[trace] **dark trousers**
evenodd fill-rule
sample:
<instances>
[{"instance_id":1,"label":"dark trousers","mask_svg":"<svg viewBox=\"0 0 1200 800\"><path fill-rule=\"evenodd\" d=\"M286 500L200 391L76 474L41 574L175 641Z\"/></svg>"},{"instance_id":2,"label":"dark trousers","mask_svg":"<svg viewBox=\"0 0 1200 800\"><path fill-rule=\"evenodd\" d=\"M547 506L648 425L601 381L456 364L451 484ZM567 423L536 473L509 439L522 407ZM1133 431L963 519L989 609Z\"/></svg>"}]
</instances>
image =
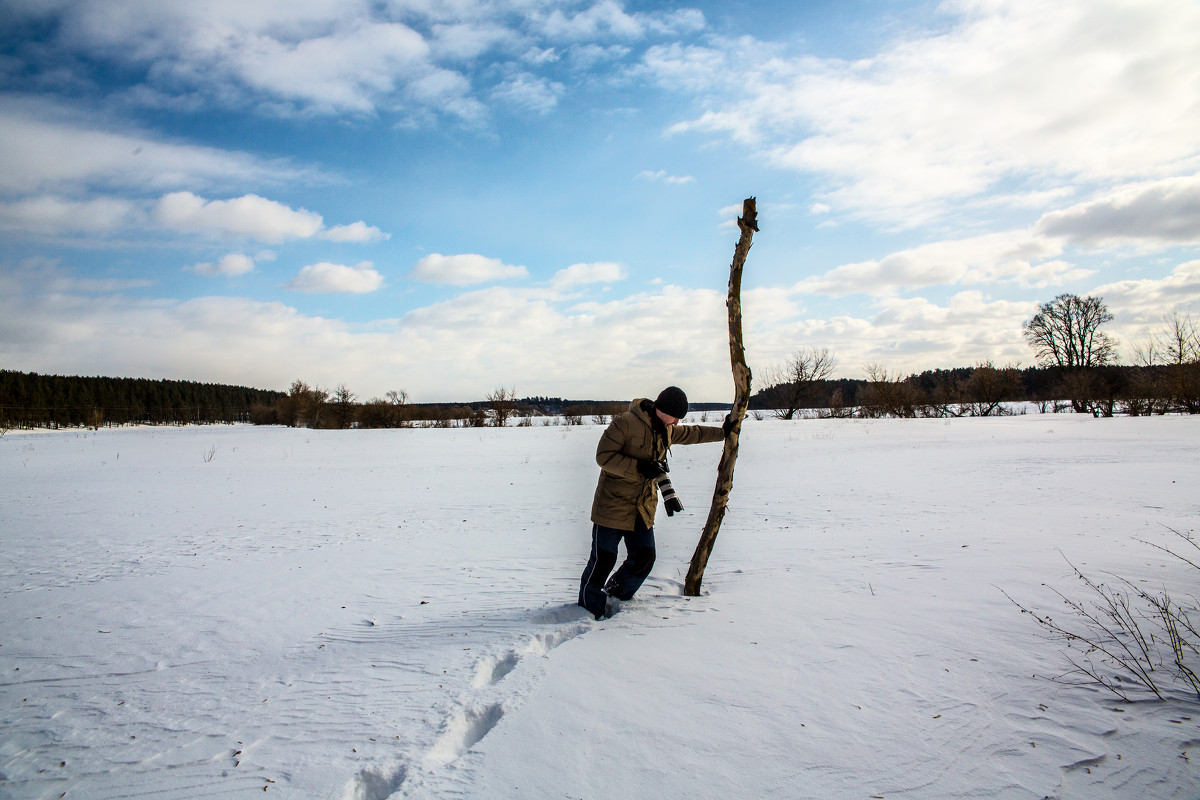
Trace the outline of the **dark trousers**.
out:
<instances>
[{"instance_id":1,"label":"dark trousers","mask_svg":"<svg viewBox=\"0 0 1200 800\"><path fill-rule=\"evenodd\" d=\"M655 562L656 553L653 528L647 528L639 517L633 531L626 531L597 525L593 525L591 554L580 583L579 604L595 614L604 614L607 593L621 600L630 600L650 573ZM618 557L618 546L624 538L627 554L626 559L609 581L609 575Z\"/></svg>"}]
</instances>

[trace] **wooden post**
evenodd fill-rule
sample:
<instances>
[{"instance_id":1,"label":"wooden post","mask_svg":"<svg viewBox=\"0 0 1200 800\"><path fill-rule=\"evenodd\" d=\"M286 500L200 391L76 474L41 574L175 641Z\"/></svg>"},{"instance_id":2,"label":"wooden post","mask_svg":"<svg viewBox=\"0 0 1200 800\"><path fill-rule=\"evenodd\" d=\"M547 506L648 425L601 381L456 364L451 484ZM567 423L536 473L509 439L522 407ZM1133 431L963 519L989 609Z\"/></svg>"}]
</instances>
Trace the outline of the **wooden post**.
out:
<instances>
[{"instance_id":1,"label":"wooden post","mask_svg":"<svg viewBox=\"0 0 1200 800\"><path fill-rule=\"evenodd\" d=\"M709 514L691 562L685 581L684 592L686 596L699 596L704 573L725 513L729 494L732 488L734 468L737 457L741 425L748 407L752 375L746 363L743 343L740 293L743 267L752 242L753 233L757 231L756 200L752 197L744 200L742 216L737 220L741 232L731 265L727 300L728 322L731 364L735 395L731 416L734 421L733 432L725 439L723 452L718 467L717 479Z\"/></svg>"}]
</instances>

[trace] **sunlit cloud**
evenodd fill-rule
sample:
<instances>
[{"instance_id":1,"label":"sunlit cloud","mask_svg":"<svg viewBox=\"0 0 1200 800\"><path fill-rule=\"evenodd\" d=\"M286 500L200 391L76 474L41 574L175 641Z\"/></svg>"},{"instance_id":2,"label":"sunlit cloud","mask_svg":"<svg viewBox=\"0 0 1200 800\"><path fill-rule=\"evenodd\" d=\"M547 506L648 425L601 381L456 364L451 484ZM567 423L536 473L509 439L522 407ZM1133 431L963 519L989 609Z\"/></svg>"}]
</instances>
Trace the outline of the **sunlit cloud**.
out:
<instances>
[{"instance_id":1,"label":"sunlit cloud","mask_svg":"<svg viewBox=\"0 0 1200 800\"><path fill-rule=\"evenodd\" d=\"M595 262L574 264L555 273L551 281L551 287L556 290L563 290L584 284L607 283L623 280L626 276L626 272L623 266L618 263L610 262Z\"/></svg>"},{"instance_id":2,"label":"sunlit cloud","mask_svg":"<svg viewBox=\"0 0 1200 800\"><path fill-rule=\"evenodd\" d=\"M310 238L322 229L321 215L303 209L295 210L287 206L253 194L227 200L207 200L189 192L174 192L161 198L154 211L154 217L161 225L177 230L251 237L270 242L278 242L291 238Z\"/></svg>"},{"instance_id":3,"label":"sunlit cloud","mask_svg":"<svg viewBox=\"0 0 1200 800\"><path fill-rule=\"evenodd\" d=\"M325 262L304 266L297 275L283 287L291 290L311 294L339 294L344 293L363 294L375 291L383 286L384 278L379 272L373 269L371 262L362 262L355 266L350 266Z\"/></svg>"},{"instance_id":4,"label":"sunlit cloud","mask_svg":"<svg viewBox=\"0 0 1200 800\"><path fill-rule=\"evenodd\" d=\"M407 276L412 279L421 282L465 286L492 281L528 277L529 273L527 267L505 264L499 259L476 254L443 255L439 253L434 253L420 259Z\"/></svg>"},{"instance_id":5,"label":"sunlit cloud","mask_svg":"<svg viewBox=\"0 0 1200 800\"><path fill-rule=\"evenodd\" d=\"M939 241L889 254L879 259L841 265L824 274L802 280L793 287L797 292L835 296L857 294L879 296L895 294L899 291L932 287L1011 282L1026 288L1043 288L1086 277L1093 272L1055 258L1063 252L1063 244L1056 239L1026 231L1011 231L957 240Z\"/></svg>"},{"instance_id":6,"label":"sunlit cloud","mask_svg":"<svg viewBox=\"0 0 1200 800\"><path fill-rule=\"evenodd\" d=\"M191 267L192 272L205 277L232 277L247 274L255 269L255 262L253 258L241 253L232 253L222 257L217 263L198 263Z\"/></svg>"},{"instance_id":7,"label":"sunlit cloud","mask_svg":"<svg viewBox=\"0 0 1200 800\"><path fill-rule=\"evenodd\" d=\"M381 231L377 226L366 226L365 222L360 221L346 225L333 226L324 230L320 233L320 238L336 242L344 242L367 243L389 239L391 235Z\"/></svg>"}]
</instances>

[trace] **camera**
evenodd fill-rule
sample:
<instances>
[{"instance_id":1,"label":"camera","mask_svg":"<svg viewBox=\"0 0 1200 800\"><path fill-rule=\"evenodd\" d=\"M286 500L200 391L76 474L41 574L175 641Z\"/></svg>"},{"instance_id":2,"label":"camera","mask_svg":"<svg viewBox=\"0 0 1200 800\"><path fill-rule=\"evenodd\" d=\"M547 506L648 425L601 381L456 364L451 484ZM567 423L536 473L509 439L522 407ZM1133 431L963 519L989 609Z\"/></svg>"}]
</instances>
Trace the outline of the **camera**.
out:
<instances>
[{"instance_id":1,"label":"camera","mask_svg":"<svg viewBox=\"0 0 1200 800\"><path fill-rule=\"evenodd\" d=\"M657 486L661 494L668 516L673 516L674 513L684 510L682 504L678 498L671 482L668 476L664 474L656 480Z\"/></svg>"}]
</instances>

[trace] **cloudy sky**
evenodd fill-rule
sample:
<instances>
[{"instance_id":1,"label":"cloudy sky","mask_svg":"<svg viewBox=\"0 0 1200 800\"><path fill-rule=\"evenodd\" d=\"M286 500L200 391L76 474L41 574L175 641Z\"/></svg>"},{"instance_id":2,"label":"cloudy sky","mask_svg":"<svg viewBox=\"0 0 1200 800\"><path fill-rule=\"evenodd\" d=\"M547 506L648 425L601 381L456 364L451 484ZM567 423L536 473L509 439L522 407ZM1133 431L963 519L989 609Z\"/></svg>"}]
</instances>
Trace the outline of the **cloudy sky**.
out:
<instances>
[{"instance_id":1,"label":"cloudy sky","mask_svg":"<svg viewBox=\"0 0 1200 800\"><path fill-rule=\"evenodd\" d=\"M285 389L294 378L329 387L343 383L363 400L404 388L417 401L474 400L503 385L525 394L620 400L678 383L697 401L731 399L724 297L742 199L757 196L761 229L747 263L743 293L748 359L760 371L802 347L829 347L843 377L861 377L868 362L898 374L981 362L1032 364L1020 327L1040 303L1064 292L1101 295L1117 318L1110 328L1127 349L1176 306L1200 312L1200 3L1191 0L816 0L809 2L572 0L6 0L0 7L0 368L49 373L175 378Z\"/></svg>"}]
</instances>

